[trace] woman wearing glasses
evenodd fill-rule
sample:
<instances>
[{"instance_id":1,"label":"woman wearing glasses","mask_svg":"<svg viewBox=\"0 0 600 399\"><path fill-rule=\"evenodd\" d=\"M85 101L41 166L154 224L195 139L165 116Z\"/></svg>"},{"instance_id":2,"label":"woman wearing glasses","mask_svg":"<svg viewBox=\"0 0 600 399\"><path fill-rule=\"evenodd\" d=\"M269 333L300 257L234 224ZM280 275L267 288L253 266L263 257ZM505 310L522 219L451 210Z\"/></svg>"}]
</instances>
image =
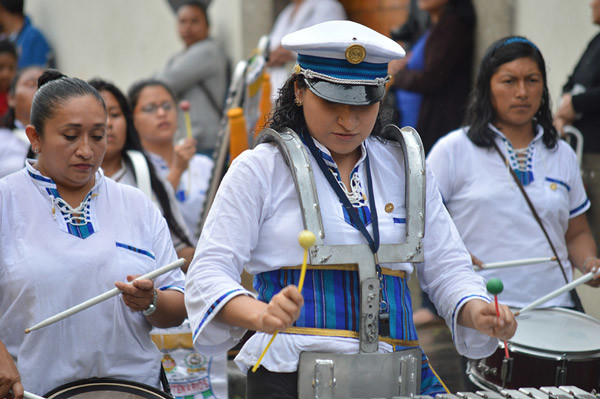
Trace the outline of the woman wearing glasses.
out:
<instances>
[{"instance_id":1,"label":"woman wearing glasses","mask_svg":"<svg viewBox=\"0 0 600 399\"><path fill-rule=\"evenodd\" d=\"M196 139L188 138L176 144L173 141L177 128L177 113L174 95L164 83L158 80L149 79L137 82L129 90L129 98L133 112L134 125L138 132L143 146L158 172L164 176L170 182L174 189L187 227L195 243L197 239L196 231L213 163L209 157L195 153L196 145Z\"/></svg>"}]
</instances>

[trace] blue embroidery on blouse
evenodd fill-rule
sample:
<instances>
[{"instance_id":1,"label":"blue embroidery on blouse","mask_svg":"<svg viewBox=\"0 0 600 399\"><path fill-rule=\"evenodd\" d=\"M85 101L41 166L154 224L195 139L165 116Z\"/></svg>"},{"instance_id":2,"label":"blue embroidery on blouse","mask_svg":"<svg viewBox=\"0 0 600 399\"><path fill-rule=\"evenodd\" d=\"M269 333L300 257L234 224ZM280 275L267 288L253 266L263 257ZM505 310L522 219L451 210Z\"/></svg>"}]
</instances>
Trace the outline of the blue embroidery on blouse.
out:
<instances>
[{"instance_id":1,"label":"blue embroidery on blouse","mask_svg":"<svg viewBox=\"0 0 600 399\"><path fill-rule=\"evenodd\" d=\"M238 291L242 291L242 289L234 289L224 294L215 301L209 308L200 322L193 335L193 338L195 338L201 328L210 315L218 306L223 300L231 294Z\"/></svg>"},{"instance_id":2,"label":"blue embroidery on blouse","mask_svg":"<svg viewBox=\"0 0 600 399\"><path fill-rule=\"evenodd\" d=\"M459 308L460 306L465 300L473 298L480 298L489 303L490 302L489 298L481 295L471 295L461 298L454 310L452 316L452 324L451 328L453 341L456 337L455 332L455 327L454 322L456 314L456 312Z\"/></svg>"},{"instance_id":3,"label":"blue embroidery on blouse","mask_svg":"<svg viewBox=\"0 0 600 399\"><path fill-rule=\"evenodd\" d=\"M142 249L126 244L118 242L115 242L117 248L118 247L123 248L149 257L154 260L155 256L150 252L146 250Z\"/></svg>"},{"instance_id":4,"label":"blue embroidery on blouse","mask_svg":"<svg viewBox=\"0 0 600 399\"><path fill-rule=\"evenodd\" d=\"M403 224L407 223L405 218L400 218L394 217L393 220L394 223Z\"/></svg>"},{"instance_id":5,"label":"blue embroidery on blouse","mask_svg":"<svg viewBox=\"0 0 600 399\"><path fill-rule=\"evenodd\" d=\"M587 197L586 199L583 204L582 204L569 212L570 215L572 215L576 213L588 205L589 201L589 200Z\"/></svg>"},{"instance_id":6,"label":"blue embroidery on blouse","mask_svg":"<svg viewBox=\"0 0 600 399\"><path fill-rule=\"evenodd\" d=\"M29 169L28 172L28 173L33 179L47 183L55 184L53 180L48 178L46 178L40 175L32 173Z\"/></svg>"},{"instance_id":7,"label":"blue embroidery on blouse","mask_svg":"<svg viewBox=\"0 0 600 399\"><path fill-rule=\"evenodd\" d=\"M371 223L371 213L367 203L365 194L364 194L360 180L356 178L357 191L361 195L357 203L350 201L357 211L360 218L366 227ZM317 148L324 161L338 182L341 183L341 179L339 171L332 157L328 154ZM340 205L342 208L344 219L347 223L357 229L357 227L351 218L346 209L340 201ZM350 177L351 185L358 171L358 164L352 171Z\"/></svg>"},{"instance_id":8,"label":"blue embroidery on blouse","mask_svg":"<svg viewBox=\"0 0 600 399\"><path fill-rule=\"evenodd\" d=\"M555 179L547 177L544 179L549 182L555 183L563 186L569 191L571 190L570 186L566 183L562 181Z\"/></svg>"},{"instance_id":9,"label":"blue embroidery on blouse","mask_svg":"<svg viewBox=\"0 0 600 399\"><path fill-rule=\"evenodd\" d=\"M95 231L92 224L90 214L90 206L89 199L92 194L90 191L87 195L82 203L87 203L83 211L81 219L85 221L87 224L80 225L71 223L70 219L67 213L62 210L66 205L57 202L55 205L63 216L66 224L68 233L82 239L84 239L92 235ZM56 188L51 188L47 187L46 190L49 195L55 198L62 198ZM42 179L41 176L31 175L35 178L42 181L47 181Z\"/></svg>"}]
</instances>

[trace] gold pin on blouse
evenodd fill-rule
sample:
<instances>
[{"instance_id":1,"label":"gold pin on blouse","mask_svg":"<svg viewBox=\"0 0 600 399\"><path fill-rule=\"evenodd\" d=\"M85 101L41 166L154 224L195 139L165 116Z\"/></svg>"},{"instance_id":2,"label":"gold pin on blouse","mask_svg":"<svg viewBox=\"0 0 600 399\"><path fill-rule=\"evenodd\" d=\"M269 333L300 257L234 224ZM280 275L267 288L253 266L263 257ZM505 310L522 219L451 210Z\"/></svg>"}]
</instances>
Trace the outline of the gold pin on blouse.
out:
<instances>
[{"instance_id":1,"label":"gold pin on blouse","mask_svg":"<svg viewBox=\"0 0 600 399\"><path fill-rule=\"evenodd\" d=\"M394 205L391 203L387 203L385 206L385 212L387 213L391 213L394 209Z\"/></svg>"},{"instance_id":2,"label":"gold pin on blouse","mask_svg":"<svg viewBox=\"0 0 600 399\"><path fill-rule=\"evenodd\" d=\"M555 183L551 183L550 185L550 189L554 191L556 191L557 187L557 184Z\"/></svg>"}]
</instances>

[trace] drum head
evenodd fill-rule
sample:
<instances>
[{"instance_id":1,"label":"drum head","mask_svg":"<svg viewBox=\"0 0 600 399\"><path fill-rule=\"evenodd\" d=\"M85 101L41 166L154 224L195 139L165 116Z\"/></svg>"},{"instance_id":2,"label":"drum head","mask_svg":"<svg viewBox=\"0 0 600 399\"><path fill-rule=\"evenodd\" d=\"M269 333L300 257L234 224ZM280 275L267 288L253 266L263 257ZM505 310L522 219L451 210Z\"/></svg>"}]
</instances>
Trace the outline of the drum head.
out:
<instances>
[{"instance_id":1,"label":"drum head","mask_svg":"<svg viewBox=\"0 0 600 399\"><path fill-rule=\"evenodd\" d=\"M94 378L92 379L80 380L63 385L47 393L44 397L50 399L63 399L67 398L88 399L139 399L143 398L152 399L174 399L170 395L155 388L136 382L107 378Z\"/></svg>"},{"instance_id":2,"label":"drum head","mask_svg":"<svg viewBox=\"0 0 600 399\"><path fill-rule=\"evenodd\" d=\"M519 347L540 350L557 354L586 355L594 353L598 355L600 351L600 321L583 313L561 308L550 308L528 311L517 317L518 325L515 336L509 342L510 350L518 350Z\"/></svg>"}]
</instances>

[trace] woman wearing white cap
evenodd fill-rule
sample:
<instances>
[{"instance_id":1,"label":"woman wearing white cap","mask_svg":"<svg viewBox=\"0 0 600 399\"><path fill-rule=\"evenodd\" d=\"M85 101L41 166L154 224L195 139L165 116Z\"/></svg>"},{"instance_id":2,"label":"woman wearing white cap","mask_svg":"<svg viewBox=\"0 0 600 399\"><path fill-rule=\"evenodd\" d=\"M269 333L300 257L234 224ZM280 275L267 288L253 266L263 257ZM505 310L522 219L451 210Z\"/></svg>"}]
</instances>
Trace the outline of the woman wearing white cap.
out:
<instances>
[{"instance_id":1,"label":"woman wearing white cap","mask_svg":"<svg viewBox=\"0 0 600 399\"><path fill-rule=\"evenodd\" d=\"M258 372L248 372L248 398L295 398L312 385L298 382L299 359L302 352L322 352L349 355L363 352L359 328L359 278L356 265L316 265L327 261L313 255L302 294L297 290L299 267L303 251L295 239L305 223L293 177L280 150L273 145L261 144L237 158L223 180L209 214L186 280L186 304L193 327L195 348L201 352L223 352L237 343L247 330L258 331L244 345L235 362L244 370L255 364L274 332L281 331L262 360ZM283 88L268 127L278 131L291 127L302 139L318 197L326 245L361 246L377 254L381 247L402 242L406 229L404 165L401 145L381 137L386 118L379 105L385 93L388 62L405 54L398 44L366 27L349 21L331 21L292 33L284 38L283 46L298 53L298 66ZM406 278L416 267L422 287L431 297L451 328L458 352L475 357L490 355L497 347L497 338L509 339L514 333L517 325L511 312L502 305L499 318L486 293L484 281L471 270L470 258L444 208L431 174L427 172L425 235L422 241L425 263L379 263L377 255L372 257L381 282L379 341L375 337L376 352L388 353L418 346ZM423 355L419 362L421 384L416 393L433 394L446 391ZM259 299L239 284L243 268L255 275L254 284ZM386 384L386 375L366 381L373 391ZM344 388L340 384L342 376L338 371L335 392ZM356 373L356 381L365 376Z\"/></svg>"}]
</instances>

